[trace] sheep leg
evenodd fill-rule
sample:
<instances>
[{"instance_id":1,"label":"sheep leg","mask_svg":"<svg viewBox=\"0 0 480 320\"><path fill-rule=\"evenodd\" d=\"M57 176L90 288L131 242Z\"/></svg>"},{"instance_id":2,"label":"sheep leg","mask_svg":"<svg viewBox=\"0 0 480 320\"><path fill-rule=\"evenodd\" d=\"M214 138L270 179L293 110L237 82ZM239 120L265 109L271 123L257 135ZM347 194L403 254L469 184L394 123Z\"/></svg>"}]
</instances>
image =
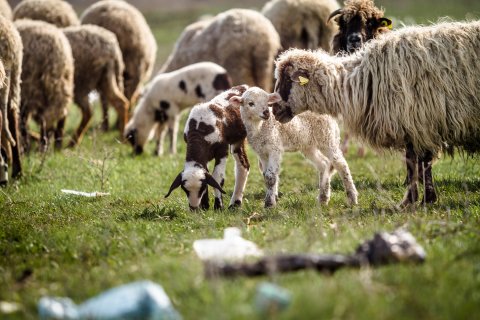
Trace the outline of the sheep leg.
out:
<instances>
[{"instance_id":1,"label":"sheep leg","mask_svg":"<svg viewBox=\"0 0 480 320\"><path fill-rule=\"evenodd\" d=\"M250 166L246 152L245 147L245 140L244 140L232 146L232 150L233 156L235 160L235 184L234 191L231 198L229 206L230 208L242 205L243 195L249 172Z\"/></svg>"},{"instance_id":2,"label":"sheep leg","mask_svg":"<svg viewBox=\"0 0 480 320\"><path fill-rule=\"evenodd\" d=\"M308 159L314 164L317 169L319 176L319 188L320 190L318 200L319 204L328 204L331 194L331 187L330 182L331 178L330 169L330 163L326 157L317 149L308 150L303 152L304 156Z\"/></svg>"},{"instance_id":3,"label":"sheep leg","mask_svg":"<svg viewBox=\"0 0 480 320\"><path fill-rule=\"evenodd\" d=\"M418 200L418 187L417 189L418 173L417 162L418 158L415 152L411 143L408 143L406 147L406 155L407 179L408 184L406 193L402 202L401 206L407 206L414 203Z\"/></svg>"},{"instance_id":4,"label":"sheep leg","mask_svg":"<svg viewBox=\"0 0 480 320\"><path fill-rule=\"evenodd\" d=\"M21 159L21 151L22 145L21 140L21 136L19 128L19 115L16 109L10 109L10 112L8 113L9 121L8 120L9 125L9 129L15 142L16 143L11 145L12 157L12 178L16 178L20 177L22 172Z\"/></svg>"},{"instance_id":5,"label":"sheep leg","mask_svg":"<svg viewBox=\"0 0 480 320\"><path fill-rule=\"evenodd\" d=\"M80 143L87 129L88 125L92 118L92 113L91 106L88 99L88 95L87 97L86 95L78 98L76 97L75 99L75 103L80 107L82 114L82 119L80 124L69 145L69 147L73 147Z\"/></svg>"},{"instance_id":6,"label":"sheep leg","mask_svg":"<svg viewBox=\"0 0 480 320\"><path fill-rule=\"evenodd\" d=\"M224 184L225 175L226 163L228 153L228 145L224 145L226 146L222 146L215 158L215 164L212 176L219 183L222 188ZM223 204L222 193L218 190L214 188L214 198L215 196L214 205L215 210L223 209Z\"/></svg>"},{"instance_id":7,"label":"sheep leg","mask_svg":"<svg viewBox=\"0 0 480 320\"><path fill-rule=\"evenodd\" d=\"M102 116L103 114L101 126L102 131L107 132L109 128L109 123L108 104L108 100L106 96L107 95L101 94L100 95L102 110Z\"/></svg>"},{"instance_id":8,"label":"sheep leg","mask_svg":"<svg viewBox=\"0 0 480 320\"><path fill-rule=\"evenodd\" d=\"M154 155L158 156L162 156L164 153L164 142L166 134L168 130L168 127L163 124L158 123L155 129L155 131L156 149Z\"/></svg>"},{"instance_id":9,"label":"sheep leg","mask_svg":"<svg viewBox=\"0 0 480 320\"><path fill-rule=\"evenodd\" d=\"M275 207L277 202L278 194L279 175L281 162L281 154L272 154L263 162L267 164L263 174L266 188L265 204L265 208Z\"/></svg>"},{"instance_id":10,"label":"sheep leg","mask_svg":"<svg viewBox=\"0 0 480 320\"><path fill-rule=\"evenodd\" d=\"M40 125L40 134L41 138L40 143L40 151L41 153L45 153L47 151L48 145L48 132L46 124L46 120L42 119Z\"/></svg>"},{"instance_id":11,"label":"sheep leg","mask_svg":"<svg viewBox=\"0 0 480 320\"><path fill-rule=\"evenodd\" d=\"M55 128L54 135L55 142L54 143L54 147L56 151L60 151L62 149L64 132L65 122L66 118L64 117L57 122L56 130Z\"/></svg>"},{"instance_id":12,"label":"sheep leg","mask_svg":"<svg viewBox=\"0 0 480 320\"><path fill-rule=\"evenodd\" d=\"M322 146L321 152L326 155L329 160L332 164L334 169L336 169L340 176L348 198L349 205L356 205L358 202L358 193L354 184L352 176L347 162L344 157L342 152L339 146L335 147L328 146Z\"/></svg>"},{"instance_id":13,"label":"sheep leg","mask_svg":"<svg viewBox=\"0 0 480 320\"><path fill-rule=\"evenodd\" d=\"M208 191L208 187L207 185L205 192L202 197L200 206L202 210L208 210L209 208L209 200Z\"/></svg>"},{"instance_id":14,"label":"sheep leg","mask_svg":"<svg viewBox=\"0 0 480 320\"><path fill-rule=\"evenodd\" d=\"M8 165L7 165L3 155L2 133L3 121L3 115L1 111L0 112L0 187L5 186L7 185L8 181Z\"/></svg>"},{"instance_id":15,"label":"sheep leg","mask_svg":"<svg viewBox=\"0 0 480 320\"><path fill-rule=\"evenodd\" d=\"M433 183L432 168L432 164L433 156L431 152L427 150L419 159L419 175L421 175L420 179L424 184L424 196L422 202L423 204L428 203L434 203L437 201L437 197Z\"/></svg>"},{"instance_id":16,"label":"sheep leg","mask_svg":"<svg viewBox=\"0 0 480 320\"><path fill-rule=\"evenodd\" d=\"M177 139L179 127L180 120L180 116L181 115L177 114L169 122L168 128L168 132L170 137L170 154L176 154L177 152ZM227 152L228 154L228 149Z\"/></svg>"}]
</instances>

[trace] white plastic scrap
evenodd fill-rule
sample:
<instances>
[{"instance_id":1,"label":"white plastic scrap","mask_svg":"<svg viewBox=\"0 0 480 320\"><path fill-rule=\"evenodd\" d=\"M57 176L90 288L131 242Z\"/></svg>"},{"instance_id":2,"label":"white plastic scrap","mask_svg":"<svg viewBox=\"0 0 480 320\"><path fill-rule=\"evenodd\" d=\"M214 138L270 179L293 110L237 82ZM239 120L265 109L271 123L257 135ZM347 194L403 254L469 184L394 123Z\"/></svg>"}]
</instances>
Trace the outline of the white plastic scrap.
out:
<instances>
[{"instance_id":1,"label":"white plastic scrap","mask_svg":"<svg viewBox=\"0 0 480 320\"><path fill-rule=\"evenodd\" d=\"M91 193L73 190L63 189L62 188L61 192L74 195L86 197L99 197L106 196L110 195L110 193L96 192L91 192Z\"/></svg>"},{"instance_id":2,"label":"white plastic scrap","mask_svg":"<svg viewBox=\"0 0 480 320\"><path fill-rule=\"evenodd\" d=\"M240 229L233 227L224 229L224 239L203 239L194 241L193 246L194 250L199 258L203 261L236 261L243 260L248 257L259 257L263 256L263 252L258 248L256 244L241 237L241 233Z\"/></svg>"}]
</instances>

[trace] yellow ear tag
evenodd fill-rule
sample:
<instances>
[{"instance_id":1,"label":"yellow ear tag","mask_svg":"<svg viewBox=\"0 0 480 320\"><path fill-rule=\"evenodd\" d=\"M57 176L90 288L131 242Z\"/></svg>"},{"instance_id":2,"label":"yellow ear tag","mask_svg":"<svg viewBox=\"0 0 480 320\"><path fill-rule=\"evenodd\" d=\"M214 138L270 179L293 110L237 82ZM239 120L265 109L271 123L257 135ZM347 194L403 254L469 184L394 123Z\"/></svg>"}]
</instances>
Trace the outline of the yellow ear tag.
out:
<instances>
[{"instance_id":1,"label":"yellow ear tag","mask_svg":"<svg viewBox=\"0 0 480 320\"><path fill-rule=\"evenodd\" d=\"M387 20L382 20L380 24L382 28L383 27L386 27L391 30L392 28L392 22Z\"/></svg>"},{"instance_id":2,"label":"yellow ear tag","mask_svg":"<svg viewBox=\"0 0 480 320\"><path fill-rule=\"evenodd\" d=\"M303 86L309 83L309 79L305 78L306 77L299 76L298 78L301 86Z\"/></svg>"}]
</instances>

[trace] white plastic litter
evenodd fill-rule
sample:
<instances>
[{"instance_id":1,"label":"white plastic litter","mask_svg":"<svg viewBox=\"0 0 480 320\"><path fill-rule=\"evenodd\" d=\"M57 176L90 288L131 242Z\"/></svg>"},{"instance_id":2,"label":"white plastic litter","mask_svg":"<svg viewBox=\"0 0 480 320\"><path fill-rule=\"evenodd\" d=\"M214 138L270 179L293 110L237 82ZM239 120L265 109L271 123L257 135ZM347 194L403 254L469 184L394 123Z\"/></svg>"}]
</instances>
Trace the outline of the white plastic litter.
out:
<instances>
[{"instance_id":1,"label":"white plastic litter","mask_svg":"<svg viewBox=\"0 0 480 320\"><path fill-rule=\"evenodd\" d=\"M196 240L193 244L194 250L199 258L203 261L214 261L218 262L229 261L236 261L243 260L248 257L259 257L263 256L263 252L258 248L256 244L241 237L241 233L240 229L233 227L224 229L224 239L206 239Z\"/></svg>"},{"instance_id":2,"label":"white plastic litter","mask_svg":"<svg viewBox=\"0 0 480 320\"><path fill-rule=\"evenodd\" d=\"M91 193L73 190L63 189L62 188L61 192L74 195L86 197L99 197L106 196L110 195L110 193L96 192L91 192Z\"/></svg>"}]
</instances>

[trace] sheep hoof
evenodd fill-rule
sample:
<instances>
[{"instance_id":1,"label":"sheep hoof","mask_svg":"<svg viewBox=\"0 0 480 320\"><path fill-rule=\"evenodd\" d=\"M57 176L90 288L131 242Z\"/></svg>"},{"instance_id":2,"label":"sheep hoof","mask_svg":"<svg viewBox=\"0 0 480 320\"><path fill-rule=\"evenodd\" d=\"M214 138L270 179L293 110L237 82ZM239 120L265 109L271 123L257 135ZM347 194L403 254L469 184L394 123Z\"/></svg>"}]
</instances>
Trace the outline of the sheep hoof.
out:
<instances>
[{"instance_id":1,"label":"sheep hoof","mask_svg":"<svg viewBox=\"0 0 480 320\"><path fill-rule=\"evenodd\" d=\"M242 202L241 200L235 200L234 203L233 203L229 205L229 209L233 209L237 208L241 206Z\"/></svg>"},{"instance_id":2,"label":"sheep hoof","mask_svg":"<svg viewBox=\"0 0 480 320\"><path fill-rule=\"evenodd\" d=\"M436 193L434 189L430 189L426 188L424 196L422 200L422 205L427 204L432 204L436 202L437 202L437 197Z\"/></svg>"},{"instance_id":3,"label":"sheep hoof","mask_svg":"<svg viewBox=\"0 0 480 320\"><path fill-rule=\"evenodd\" d=\"M264 207L267 208L272 208L276 206L276 202L275 198L271 199L273 198L268 198L265 200L265 204Z\"/></svg>"}]
</instances>

